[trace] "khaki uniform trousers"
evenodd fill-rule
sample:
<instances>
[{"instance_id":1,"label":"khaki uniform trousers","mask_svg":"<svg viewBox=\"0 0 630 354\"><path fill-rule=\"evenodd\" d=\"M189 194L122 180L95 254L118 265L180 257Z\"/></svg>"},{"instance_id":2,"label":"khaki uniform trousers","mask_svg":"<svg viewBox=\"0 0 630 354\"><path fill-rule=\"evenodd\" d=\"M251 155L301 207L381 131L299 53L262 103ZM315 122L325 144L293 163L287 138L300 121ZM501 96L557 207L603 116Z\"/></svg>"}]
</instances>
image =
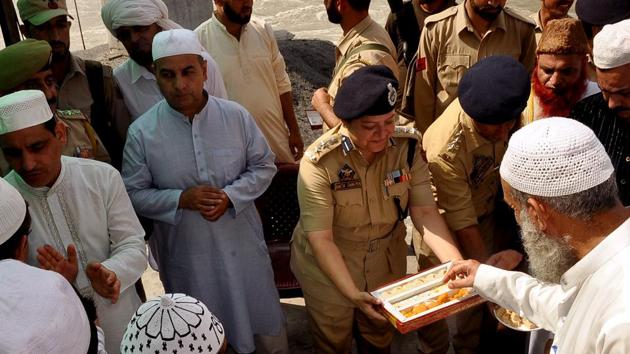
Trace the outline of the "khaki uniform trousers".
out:
<instances>
[{"instance_id":1,"label":"khaki uniform trousers","mask_svg":"<svg viewBox=\"0 0 630 354\"><path fill-rule=\"evenodd\" d=\"M316 353L351 353L352 339L356 337L359 353L388 353L395 329L389 322L379 323L372 321L339 292L335 286L317 281L295 269L294 272L299 281L303 291ZM400 221L389 234L384 237L368 241L354 241L345 239L340 235L334 235L335 242L343 256L346 265L356 285L363 291L371 291L383 285L403 277L406 273L406 259L405 226ZM293 253L301 259L293 259L298 262L313 258L309 261L315 262L314 257L303 253L304 258L300 257L301 251L294 249L301 246L292 243Z\"/></svg>"}]
</instances>

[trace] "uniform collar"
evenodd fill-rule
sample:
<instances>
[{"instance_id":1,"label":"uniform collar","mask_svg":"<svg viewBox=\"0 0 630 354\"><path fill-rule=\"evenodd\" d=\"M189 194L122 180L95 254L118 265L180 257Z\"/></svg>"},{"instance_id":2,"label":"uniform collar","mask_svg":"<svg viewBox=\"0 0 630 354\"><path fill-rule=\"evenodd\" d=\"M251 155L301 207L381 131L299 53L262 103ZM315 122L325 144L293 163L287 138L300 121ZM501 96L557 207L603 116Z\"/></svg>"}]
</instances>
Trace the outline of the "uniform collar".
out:
<instances>
[{"instance_id":1,"label":"uniform collar","mask_svg":"<svg viewBox=\"0 0 630 354\"><path fill-rule=\"evenodd\" d=\"M347 129L342 125L344 124L339 124L338 132L341 137L341 145L344 156L350 153L351 151L356 150L353 142ZM397 145L392 136L388 140L388 144L385 150Z\"/></svg>"},{"instance_id":2,"label":"uniform collar","mask_svg":"<svg viewBox=\"0 0 630 354\"><path fill-rule=\"evenodd\" d=\"M472 151L484 145L493 144L493 143L482 136L478 133L473 123L473 119L469 116L461 108L460 119L459 119L463 132L467 151Z\"/></svg>"},{"instance_id":3,"label":"uniform collar","mask_svg":"<svg viewBox=\"0 0 630 354\"><path fill-rule=\"evenodd\" d=\"M80 58L70 53L69 54L71 58L70 60L71 62L70 68L63 82L67 81L76 75L79 75L86 76L85 71L85 62Z\"/></svg>"},{"instance_id":4,"label":"uniform collar","mask_svg":"<svg viewBox=\"0 0 630 354\"><path fill-rule=\"evenodd\" d=\"M457 6L459 6L456 16L455 24L456 28L456 33L461 33L465 29L472 33L475 33L475 30L470 19L467 14L465 6L466 1L471 1L467 0ZM505 33L506 29L505 14L505 8L490 26L489 28L489 32L493 32L497 29L502 29Z\"/></svg>"},{"instance_id":5,"label":"uniform collar","mask_svg":"<svg viewBox=\"0 0 630 354\"><path fill-rule=\"evenodd\" d=\"M142 77L148 80L156 81L156 76L143 66L139 65L136 61L130 58L128 59L131 79L131 83L134 84Z\"/></svg>"},{"instance_id":6,"label":"uniform collar","mask_svg":"<svg viewBox=\"0 0 630 354\"><path fill-rule=\"evenodd\" d=\"M630 218L625 220L622 224L605 238L583 258L567 271L563 275L561 279L561 286L565 291L579 286L588 278L609 262L614 261L615 256L630 246Z\"/></svg>"},{"instance_id":7,"label":"uniform collar","mask_svg":"<svg viewBox=\"0 0 630 354\"><path fill-rule=\"evenodd\" d=\"M339 43L337 47L338 54L342 56L346 54L350 47L352 43L353 38L365 31L372 23L373 21L369 15L362 20L352 28L348 32L347 34L343 36Z\"/></svg>"}]
</instances>

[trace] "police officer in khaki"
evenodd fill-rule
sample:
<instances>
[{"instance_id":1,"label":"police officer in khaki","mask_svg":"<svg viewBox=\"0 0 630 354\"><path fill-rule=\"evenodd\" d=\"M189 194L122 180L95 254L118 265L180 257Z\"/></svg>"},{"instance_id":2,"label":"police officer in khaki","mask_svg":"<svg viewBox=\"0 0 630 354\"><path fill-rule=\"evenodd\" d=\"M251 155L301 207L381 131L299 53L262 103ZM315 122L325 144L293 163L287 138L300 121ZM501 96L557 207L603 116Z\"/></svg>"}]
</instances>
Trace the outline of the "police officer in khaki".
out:
<instances>
[{"instance_id":1,"label":"police officer in khaki","mask_svg":"<svg viewBox=\"0 0 630 354\"><path fill-rule=\"evenodd\" d=\"M385 65L397 75L398 71L395 58L396 49L385 29L371 18L368 13L370 0L324 0L329 22L339 24L343 31L343 36L336 47L335 54L336 63L330 85L326 88L319 88L314 94L312 100L313 108L319 112L322 118L325 131L337 125L340 121L334 114L332 106L338 91L344 80L356 70L367 65Z\"/></svg>"},{"instance_id":2,"label":"police officer in khaki","mask_svg":"<svg viewBox=\"0 0 630 354\"><path fill-rule=\"evenodd\" d=\"M299 281L303 291L317 353L350 353L353 336L357 339L359 353L388 353L394 330L380 312L380 301L368 294L371 290L406 275L407 246L405 240L406 230L403 221L408 211L415 226L424 227L425 239L442 261L461 258L453 239L436 206L431 191L428 167L422 155L420 136L414 128L395 127L394 107L396 98L397 81L392 71L383 65L363 67L348 77L339 91L334 108L334 114L342 119L342 123L324 134L308 148L301 162L298 183L298 194L301 216L292 238L291 268Z\"/></svg>"},{"instance_id":3,"label":"police officer in khaki","mask_svg":"<svg viewBox=\"0 0 630 354\"><path fill-rule=\"evenodd\" d=\"M506 149L509 133L519 119L528 99L530 88L529 76L524 66L509 56L493 56L483 59L471 67L462 78L458 91L459 98L452 102L446 110L427 130L423 138L423 144L437 195L437 202L449 227L455 234L464 257L486 262L492 253L510 246L516 230L498 230L495 224L495 213L500 197L500 179L498 169ZM481 322L481 312L472 310L456 317L457 329L453 342L457 353L475 353L479 344L478 328ZM520 255L513 251L513 256L519 259Z\"/></svg>"},{"instance_id":4,"label":"police officer in khaki","mask_svg":"<svg viewBox=\"0 0 630 354\"><path fill-rule=\"evenodd\" d=\"M52 111L56 113L56 117L66 126L67 140L62 155L94 159L106 162L111 162L110 156L85 115L78 110L56 110L57 94L57 87L50 68L51 46L45 41L27 39L10 46L0 51L0 97L19 90L34 89L44 92ZM0 152L0 171L4 176L8 171L8 165Z\"/></svg>"},{"instance_id":5,"label":"police officer in khaki","mask_svg":"<svg viewBox=\"0 0 630 354\"><path fill-rule=\"evenodd\" d=\"M507 0L465 0L461 4L429 17L425 21L425 28L422 32L419 45L414 90L414 112L417 128L423 134L428 127L446 108L457 96L457 87L464 73L480 59L494 55L508 55L519 61L530 71L534 67L536 47L534 25L529 19L522 17L505 6Z\"/></svg>"}]
</instances>

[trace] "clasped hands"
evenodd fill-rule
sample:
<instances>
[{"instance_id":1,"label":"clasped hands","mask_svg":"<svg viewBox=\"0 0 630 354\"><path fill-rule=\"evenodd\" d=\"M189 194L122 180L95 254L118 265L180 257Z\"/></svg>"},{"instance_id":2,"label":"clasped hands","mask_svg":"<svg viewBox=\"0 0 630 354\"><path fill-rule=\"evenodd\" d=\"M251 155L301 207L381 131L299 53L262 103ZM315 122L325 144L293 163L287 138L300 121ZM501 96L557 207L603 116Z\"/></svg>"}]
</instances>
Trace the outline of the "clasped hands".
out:
<instances>
[{"instance_id":1,"label":"clasped hands","mask_svg":"<svg viewBox=\"0 0 630 354\"><path fill-rule=\"evenodd\" d=\"M208 185L199 185L187 189L181 193L179 201L179 208L199 211L202 216L209 221L217 221L226 211L230 204L230 200L226 193L222 190Z\"/></svg>"},{"instance_id":2,"label":"clasped hands","mask_svg":"<svg viewBox=\"0 0 630 354\"><path fill-rule=\"evenodd\" d=\"M59 273L71 283L75 281L79 270L77 253L76 248L72 243L67 247L67 257L65 257L50 245L47 244L37 249L37 258L41 268ZM109 299L112 303L116 303L120 295L120 290L121 284L115 273L107 268L99 262L89 262L85 270L87 276L91 283L92 287L96 293L105 298Z\"/></svg>"}]
</instances>

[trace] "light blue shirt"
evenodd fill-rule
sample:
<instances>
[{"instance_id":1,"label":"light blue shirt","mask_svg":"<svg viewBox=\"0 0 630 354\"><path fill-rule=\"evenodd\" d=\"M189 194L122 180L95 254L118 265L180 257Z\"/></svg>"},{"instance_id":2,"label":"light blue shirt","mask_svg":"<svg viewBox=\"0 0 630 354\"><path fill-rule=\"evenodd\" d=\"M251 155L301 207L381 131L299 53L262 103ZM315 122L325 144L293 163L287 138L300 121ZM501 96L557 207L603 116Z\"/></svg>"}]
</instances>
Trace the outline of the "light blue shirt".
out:
<instances>
[{"instance_id":1,"label":"light blue shirt","mask_svg":"<svg viewBox=\"0 0 630 354\"><path fill-rule=\"evenodd\" d=\"M279 335L283 317L259 217L253 201L267 189L275 173L274 155L250 114L237 103L209 96L206 106L191 121L162 100L130 126L124 152L123 179L136 212L153 220L155 228L149 242L152 252L159 264L160 276L167 292L182 292L199 299L224 323L230 344L239 352L251 352L255 350L253 335ZM215 222L206 221L198 211L178 209L180 194L188 188L204 184L223 189L234 206Z\"/></svg>"}]
</instances>

